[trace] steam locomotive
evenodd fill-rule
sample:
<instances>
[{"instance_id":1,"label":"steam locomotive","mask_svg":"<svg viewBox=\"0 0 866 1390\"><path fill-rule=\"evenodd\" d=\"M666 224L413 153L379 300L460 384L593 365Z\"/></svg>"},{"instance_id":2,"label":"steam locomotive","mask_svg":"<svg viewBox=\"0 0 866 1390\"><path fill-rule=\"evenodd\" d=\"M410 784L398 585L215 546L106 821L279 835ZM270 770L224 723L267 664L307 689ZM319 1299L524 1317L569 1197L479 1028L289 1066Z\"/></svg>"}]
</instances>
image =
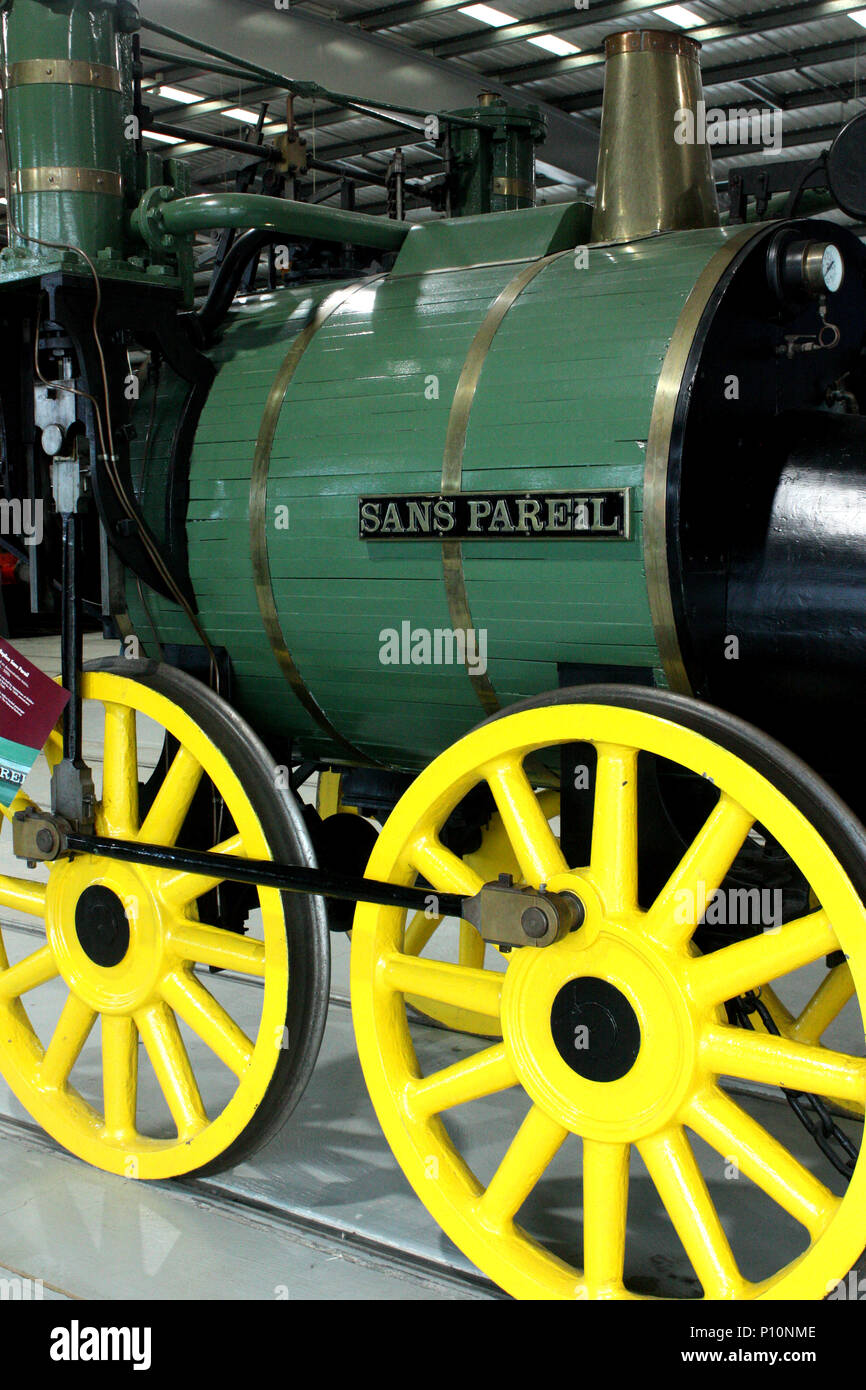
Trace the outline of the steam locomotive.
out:
<instances>
[{"instance_id":1,"label":"steam locomotive","mask_svg":"<svg viewBox=\"0 0 866 1390\"><path fill-rule=\"evenodd\" d=\"M866 845L860 685L866 663L865 249L851 228L819 213L847 201L863 133L855 121L834 146L830 190L801 215L720 219L707 145L674 138L702 98L697 43L680 34L635 30L610 37L596 200L535 207L532 182L541 118L488 95L473 110L440 115L453 149L450 216L413 224L244 192L192 196L183 164L141 150L134 5L11 0L2 13L10 245L0 256L5 495L44 499L50 523L29 568L35 606L60 598L66 715L48 745L50 809L20 793L6 817L21 876L0 878L0 904L45 926L44 944L0 934L0 1072L22 1105L58 1142L91 1164L138 1180L217 1172L251 1155L289 1116L313 1071L328 1010L329 931L352 929L352 1007L364 1078L396 1160L445 1232L483 1270L516 1297L631 1298L647 1290L641 1218L650 1192L688 1257L687 1291L709 1298L822 1298L866 1244L866 1166L859 1160L866 1078L860 998L866 983ZM265 245L351 246L363 274L298 279L274 291L236 293ZM192 235L224 227L242 231L199 309L192 298ZM83 669L82 626L88 611L123 640L126 656ZM427 1067L420 1019L459 1033L459 1060ZM513 1128L494 1164L476 1164L474 1145L494 1114ZM566 1181L574 1224L552 1235L543 1202ZM820 1152L808 1167L781 1121L792 1111ZM760 1257L737 1246L741 1228L773 1220ZM85 758L84 717L98 721L102 774ZM155 766L140 757L147 720L161 731ZM259 984L232 1013L236 977ZM318 812L299 792L318 773ZM49 1027L39 1000L63 1000ZM718 1179L731 1160L748 1183ZM285 166L299 155L290 121Z\"/></svg>"}]
</instances>

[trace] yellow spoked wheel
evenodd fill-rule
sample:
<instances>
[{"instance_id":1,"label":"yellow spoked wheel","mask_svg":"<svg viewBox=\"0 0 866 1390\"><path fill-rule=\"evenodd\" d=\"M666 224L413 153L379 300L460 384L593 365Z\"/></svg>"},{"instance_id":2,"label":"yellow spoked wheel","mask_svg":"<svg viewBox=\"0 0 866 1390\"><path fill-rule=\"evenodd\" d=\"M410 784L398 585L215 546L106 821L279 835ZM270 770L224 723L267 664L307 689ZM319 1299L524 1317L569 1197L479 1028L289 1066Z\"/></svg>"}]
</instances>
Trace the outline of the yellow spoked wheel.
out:
<instances>
[{"instance_id":1,"label":"yellow spoked wheel","mask_svg":"<svg viewBox=\"0 0 866 1390\"><path fill-rule=\"evenodd\" d=\"M0 877L0 1071L22 1106L64 1147L95 1166L134 1178L154 1179L224 1168L248 1155L278 1129L302 1094L318 1052L327 1007L329 944L322 902L267 889L253 889L251 907L259 911L247 934L217 926L211 918L218 880L78 854L26 876ZM105 750L96 828L99 835L301 863L312 863L310 844L297 808L279 788L275 767L263 746L225 703L192 678L156 663L117 661L85 673L83 690L87 744ZM143 790L140 754L145 733L153 746L168 736L165 764ZM203 805L205 830L189 840L196 810Z\"/></svg>"},{"instance_id":2,"label":"yellow spoked wheel","mask_svg":"<svg viewBox=\"0 0 866 1390\"><path fill-rule=\"evenodd\" d=\"M831 1032L855 997L856 989L848 961L840 961L829 966L805 1004L793 1011L780 999L774 989L768 985L762 991L762 999L779 1034L796 1042L820 1047L826 1035ZM835 1104L842 1110L861 1118L864 1114L864 1103L834 1096ZM762 1031L769 1031L760 1018L756 1016L753 1027Z\"/></svg>"},{"instance_id":3,"label":"yellow spoked wheel","mask_svg":"<svg viewBox=\"0 0 866 1390\"><path fill-rule=\"evenodd\" d=\"M421 955L427 952L428 957L453 961L462 966L481 969L495 961L498 948L485 942L472 924L446 919L431 910L413 913L406 926L403 949L407 955ZM515 882L522 882L521 871L500 815L495 813L484 830L481 844L477 851L464 855L463 859L473 880L490 881L500 873L510 872ZM452 1029L487 1036L501 1036L499 1027L483 1015L438 1001L407 996L407 1001L420 1013ZM559 815L559 793L547 790L539 795L539 804L549 821Z\"/></svg>"},{"instance_id":4,"label":"yellow spoked wheel","mask_svg":"<svg viewBox=\"0 0 866 1390\"><path fill-rule=\"evenodd\" d=\"M406 954L403 912L361 904L356 914L352 956L352 1001L360 1060L383 1130L414 1189L452 1240L508 1292L522 1298L628 1298L658 1291L643 1265L666 1240L692 1276L671 1290L711 1299L822 1298L866 1245L866 1179L860 1155L849 1178L813 1163L811 1141L782 1104L743 1093L756 1084L861 1104L866 1094L863 1021L856 1015L853 1043L840 1050L733 1025L725 1005L766 988L801 990L827 955L843 950L858 1000L866 987L866 912L863 901L866 834L840 802L787 752L741 722L687 699L622 686L558 693L486 723L441 755L412 785L387 821L367 872L407 886L421 876L442 892L477 893L483 879L443 847L438 833L454 806L481 781L488 782L526 884L576 894L586 906L584 925L551 947L514 949L505 974ZM820 906L702 955L694 937L706 902L720 892L754 824L764 827L799 867ZM637 808L641 752L668 760L706 783L715 801L705 821L651 903L640 903ZM597 757L590 864L569 866L523 766L541 748L591 744ZM407 1022L406 998L423 998L482 1016L501 1029L502 1042L472 1047L452 1065L424 1067ZM742 1240L743 1230L773 1230L758 1252Z\"/></svg>"}]
</instances>

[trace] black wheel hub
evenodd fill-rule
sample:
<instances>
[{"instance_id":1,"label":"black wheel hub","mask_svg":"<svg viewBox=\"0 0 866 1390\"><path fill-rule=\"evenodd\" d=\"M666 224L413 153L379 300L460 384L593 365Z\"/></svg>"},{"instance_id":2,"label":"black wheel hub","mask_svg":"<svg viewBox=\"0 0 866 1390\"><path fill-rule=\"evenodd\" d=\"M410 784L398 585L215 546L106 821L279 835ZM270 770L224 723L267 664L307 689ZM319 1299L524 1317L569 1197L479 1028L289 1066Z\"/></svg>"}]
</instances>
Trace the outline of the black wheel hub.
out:
<instances>
[{"instance_id":1,"label":"black wheel hub","mask_svg":"<svg viewBox=\"0 0 866 1390\"><path fill-rule=\"evenodd\" d=\"M631 1004L617 988L600 978L588 976L571 980L560 989L554 1001L551 1013L551 1030L554 1042L561 1057L580 1076L594 1081L607 1082L619 1079L632 1068L640 1048L640 1025Z\"/></svg>"},{"instance_id":2,"label":"black wheel hub","mask_svg":"<svg viewBox=\"0 0 866 1390\"><path fill-rule=\"evenodd\" d=\"M115 966L123 960L128 950L130 941L129 925L123 903L115 893L104 886L94 885L84 890L77 902L75 913L75 927L79 942L87 955L95 964L105 967Z\"/></svg>"}]
</instances>

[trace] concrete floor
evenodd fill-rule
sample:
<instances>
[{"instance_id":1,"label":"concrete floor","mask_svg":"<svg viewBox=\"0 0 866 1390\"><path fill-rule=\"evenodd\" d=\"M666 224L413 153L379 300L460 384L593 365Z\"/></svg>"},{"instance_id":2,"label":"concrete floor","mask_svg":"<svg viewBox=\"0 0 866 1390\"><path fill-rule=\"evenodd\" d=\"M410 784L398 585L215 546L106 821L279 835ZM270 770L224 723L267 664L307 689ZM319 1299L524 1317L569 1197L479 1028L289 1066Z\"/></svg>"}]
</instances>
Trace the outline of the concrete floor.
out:
<instances>
[{"instance_id":1,"label":"concrete floor","mask_svg":"<svg viewBox=\"0 0 866 1390\"><path fill-rule=\"evenodd\" d=\"M348 941L336 936L331 1008L323 1049L312 1082L285 1130L251 1162L206 1183L137 1184L96 1172L60 1151L33 1127L23 1109L0 1081L0 1297L14 1279L42 1280L43 1297L179 1299L485 1299L500 1296L447 1240L411 1191L380 1132L357 1062L348 1003ZM696 1152L744 1273L761 1279L798 1253L804 1233L745 1179L728 1182L720 1156L696 1142ZM698 1289L681 1247L638 1158L634 1158L630 1194L627 1278L635 1289L669 1296L693 1296ZM520 1215L522 1223L565 1259L576 1262L580 1249L580 1144L568 1141ZM526 1110L516 1092L506 1092L453 1112L445 1120L482 1181L492 1174ZM785 1104L754 1095L740 1101L833 1188L837 1183ZM435 1070L479 1048L478 1041L418 1022L414 1026L415 1044L425 1070ZM255 983L220 974L207 982L241 1023L256 1016L259 995ZM60 1010L64 991L46 985L27 998L34 1024L44 1037ZM204 1095L224 1085L226 1074L215 1058L187 1036ZM20 916L6 934L11 960L34 950L34 920ZM76 1085L98 1089L98 1029L75 1066ZM57 643L42 640L17 644L52 675L57 671ZM144 1106L158 1128L162 1100L144 1068ZM86 750L98 777L101 749L94 728L87 729ZM156 731L140 730L141 752L157 755ZM5 834L0 839L0 871L13 871ZM114 653L107 644L88 638L88 657ZM856 1035L857 1017L846 1019L837 1046ZM37 799L45 794L36 771L27 791ZM805 998L813 982L806 977L796 991Z\"/></svg>"}]
</instances>

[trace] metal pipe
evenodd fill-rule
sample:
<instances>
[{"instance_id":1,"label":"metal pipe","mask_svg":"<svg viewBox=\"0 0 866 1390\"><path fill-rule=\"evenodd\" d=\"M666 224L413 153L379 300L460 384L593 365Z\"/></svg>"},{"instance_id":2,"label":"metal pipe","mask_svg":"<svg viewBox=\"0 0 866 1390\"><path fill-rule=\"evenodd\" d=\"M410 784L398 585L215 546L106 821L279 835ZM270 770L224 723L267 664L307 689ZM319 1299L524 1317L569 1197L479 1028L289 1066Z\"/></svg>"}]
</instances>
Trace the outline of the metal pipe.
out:
<instances>
[{"instance_id":1,"label":"metal pipe","mask_svg":"<svg viewBox=\"0 0 866 1390\"><path fill-rule=\"evenodd\" d=\"M385 188L387 184L386 178L353 166L314 157L309 157L308 162L308 167L320 172L337 174L342 177L348 177L358 181Z\"/></svg>"},{"instance_id":2,"label":"metal pipe","mask_svg":"<svg viewBox=\"0 0 866 1390\"><path fill-rule=\"evenodd\" d=\"M255 229L247 232L233 243L214 276L206 301L196 318L204 341L209 342L224 319L230 307L244 275L254 257L258 257L265 246L273 244L285 234L276 231Z\"/></svg>"},{"instance_id":3,"label":"metal pipe","mask_svg":"<svg viewBox=\"0 0 866 1390\"><path fill-rule=\"evenodd\" d=\"M73 692L63 718L63 758L77 766L81 763L83 748L83 712L81 686L78 675L83 665L83 631L81 622L79 517L74 510L63 515L62 526L62 582L64 599L61 616L61 678L63 687Z\"/></svg>"},{"instance_id":4,"label":"metal pipe","mask_svg":"<svg viewBox=\"0 0 866 1390\"><path fill-rule=\"evenodd\" d=\"M272 80L274 85L281 86L286 85L287 79L281 75L252 63L228 51L219 49L173 29L142 17L140 21L142 30L167 38L222 62L232 65L253 75L264 76ZM175 56L182 60L181 55Z\"/></svg>"},{"instance_id":5,"label":"metal pipe","mask_svg":"<svg viewBox=\"0 0 866 1390\"><path fill-rule=\"evenodd\" d=\"M175 137L187 143L197 143L242 154L251 154L263 160L275 160L280 158L280 152L275 146L268 144L257 144L228 137L201 132L190 128L156 120L149 122L143 134L154 133Z\"/></svg>"},{"instance_id":6,"label":"metal pipe","mask_svg":"<svg viewBox=\"0 0 866 1390\"><path fill-rule=\"evenodd\" d=\"M64 847L68 850L216 879L276 888L283 891L309 893L351 902L363 901L420 911L429 908L431 893L430 888L410 888L366 878L357 879L309 867L283 865L267 860L247 859L229 855L91 836L75 832L64 835ZM436 894L436 910L443 915L461 917L464 901L458 894Z\"/></svg>"},{"instance_id":7,"label":"metal pipe","mask_svg":"<svg viewBox=\"0 0 866 1390\"><path fill-rule=\"evenodd\" d=\"M231 63L252 76L263 79L300 97L320 97L375 119L379 111L387 111L397 116L404 115L426 120L430 111L378 100L367 101L330 90L313 81L291 79L272 70L250 62L167 27L141 17L141 28L172 40L220 61ZM481 124L472 117L447 113L445 118L462 128ZM182 60L182 55L176 55L178 60Z\"/></svg>"},{"instance_id":8,"label":"metal pipe","mask_svg":"<svg viewBox=\"0 0 866 1390\"><path fill-rule=\"evenodd\" d=\"M263 85L261 78L247 69L220 62L188 58L176 53L143 45L141 49L141 56L149 60L175 66L192 67L203 73L224 76L245 81L255 78L259 86ZM145 80L150 81L150 74ZM209 99L204 95L203 100Z\"/></svg>"},{"instance_id":9,"label":"metal pipe","mask_svg":"<svg viewBox=\"0 0 866 1390\"><path fill-rule=\"evenodd\" d=\"M147 240L154 222L159 233L177 236L230 227L237 228L272 229L292 237L351 243L355 245L394 251L401 247L410 229L410 224L301 202L254 194L224 193L196 195L148 207L148 194L132 215L133 230Z\"/></svg>"}]
</instances>

